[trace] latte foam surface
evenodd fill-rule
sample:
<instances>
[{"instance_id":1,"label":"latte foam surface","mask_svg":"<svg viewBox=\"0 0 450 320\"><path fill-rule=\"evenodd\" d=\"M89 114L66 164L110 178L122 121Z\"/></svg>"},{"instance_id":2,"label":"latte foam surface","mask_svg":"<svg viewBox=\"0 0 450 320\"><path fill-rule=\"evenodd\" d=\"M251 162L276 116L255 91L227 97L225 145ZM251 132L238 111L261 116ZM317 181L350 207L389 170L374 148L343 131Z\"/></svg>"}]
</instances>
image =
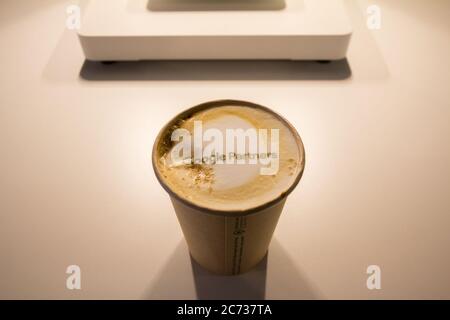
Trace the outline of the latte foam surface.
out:
<instances>
[{"instance_id":1,"label":"latte foam surface","mask_svg":"<svg viewBox=\"0 0 450 320\"><path fill-rule=\"evenodd\" d=\"M243 211L258 207L283 196L299 178L304 168L304 152L302 143L296 131L275 114L263 109L245 106L233 105L213 107L193 114L184 119L180 119L161 134L158 148L156 166L161 178L173 193L191 203L200 207L220 211ZM195 126L202 123L202 133L210 131L222 133L224 149L220 150L212 149L211 157L202 158L194 157L196 147L192 147L191 158L183 158L183 163L174 159L180 154L173 152L177 142L172 141L172 133L177 129L184 129L192 135L192 144L194 140ZM257 148L256 152L250 146L250 139L245 140L245 153L238 149L236 140L231 155L225 147L227 143L227 129L235 132L239 129L243 132L249 130L268 132L268 149ZM274 129L278 131L278 148L271 144L272 133ZM277 169L269 174L262 174L262 169L271 167ZM203 151L213 140L202 140ZM227 163L224 157L220 163L221 156L232 158L231 163ZM237 164L237 159L241 159L241 164Z\"/></svg>"}]
</instances>

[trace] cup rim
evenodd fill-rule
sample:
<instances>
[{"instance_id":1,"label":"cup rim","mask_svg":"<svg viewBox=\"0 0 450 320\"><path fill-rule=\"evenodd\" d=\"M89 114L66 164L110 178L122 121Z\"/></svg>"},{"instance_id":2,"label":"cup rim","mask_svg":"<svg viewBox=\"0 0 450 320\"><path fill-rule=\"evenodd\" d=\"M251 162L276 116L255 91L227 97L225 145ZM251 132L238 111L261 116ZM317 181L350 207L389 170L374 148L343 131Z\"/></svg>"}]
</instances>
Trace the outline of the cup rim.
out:
<instances>
[{"instance_id":1,"label":"cup rim","mask_svg":"<svg viewBox=\"0 0 450 320\"><path fill-rule=\"evenodd\" d=\"M250 215L262 211L275 205L288 196L298 185L303 175L306 161L306 156L303 142L298 132L290 122L278 113L267 107L255 103L242 100L224 99L205 102L194 106L181 112L172 118L159 132L155 140L152 151L152 166L158 181L168 194L187 206L202 212L210 214L231 217L240 217ZM168 129L172 126L181 118L185 118L196 113L207 109L229 105L234 106L240 106L254 108L268 112L276 117L287 126L294 136L298 146L302 155L300 166L300 170L296 178L289 188L274 199L251 208L240 210L221 210L199 205L180 196L173 190L168 185L161 176L157 166L158 156L158 146L159 142Z\"/></svg>"}]
</instances>

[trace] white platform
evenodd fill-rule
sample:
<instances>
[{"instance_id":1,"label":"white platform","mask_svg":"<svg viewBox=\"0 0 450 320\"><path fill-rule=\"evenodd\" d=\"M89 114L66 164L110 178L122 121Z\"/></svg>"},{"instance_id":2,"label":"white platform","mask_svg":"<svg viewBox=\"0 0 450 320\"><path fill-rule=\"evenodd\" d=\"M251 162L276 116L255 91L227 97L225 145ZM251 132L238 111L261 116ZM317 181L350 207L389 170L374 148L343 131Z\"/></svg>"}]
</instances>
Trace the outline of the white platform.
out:
<instances>
[{"instance_id":1,"label":"white platform","mask_svg":"<svg viewBox=\"0 0 450 320\"><path fill-rule=\"evenodd\" d=\"M230 0L197 0L188 8L185 2L194 0L94 0L89 3L84 12L79 36L86 58L96 61L148 60L209 59L281 59L304 60L336 60L345 58L351 37L352 30L341 0Z\"/></svg>"}]
</instances>

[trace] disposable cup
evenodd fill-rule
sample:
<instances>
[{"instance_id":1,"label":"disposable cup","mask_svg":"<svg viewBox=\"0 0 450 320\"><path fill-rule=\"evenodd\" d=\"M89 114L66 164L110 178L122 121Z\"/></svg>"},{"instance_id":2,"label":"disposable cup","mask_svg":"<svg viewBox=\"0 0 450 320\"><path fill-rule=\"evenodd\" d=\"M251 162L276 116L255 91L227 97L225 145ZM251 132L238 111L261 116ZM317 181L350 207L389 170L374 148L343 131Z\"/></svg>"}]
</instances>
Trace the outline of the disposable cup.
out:
<instances>
[{"instance_id":1,"label":"disposable cup","mask_svg":"<svg viewBox=\"0 0 450 320\"><path fill-rule=\"evenodd\" d=\"M224 275L235 275L247 272L257 265L266 255L272 237L288 195L293 191L298 184L304 171L305 161L305 154L302 141L296 130L287 120L268 108L250 102L233 100L221 100L202 104L189 109L174 117L161 131L154 144L152 157L153 167L157 178L164 189L168 192L181 228L188 245L191 255L201 266L214 273ZM297 142L300 151L300 169L293 183L286 191L273 201L262 203L256 207L247 210L237 211L222 211L200 206L179 195L170 188L158 170L157 163L161 157L159 147L168 129L176 125L181 119L185 119L191 115L209 108L234 105L261 109L274 115L290 129Z\"/></svg>"}]
</instances>

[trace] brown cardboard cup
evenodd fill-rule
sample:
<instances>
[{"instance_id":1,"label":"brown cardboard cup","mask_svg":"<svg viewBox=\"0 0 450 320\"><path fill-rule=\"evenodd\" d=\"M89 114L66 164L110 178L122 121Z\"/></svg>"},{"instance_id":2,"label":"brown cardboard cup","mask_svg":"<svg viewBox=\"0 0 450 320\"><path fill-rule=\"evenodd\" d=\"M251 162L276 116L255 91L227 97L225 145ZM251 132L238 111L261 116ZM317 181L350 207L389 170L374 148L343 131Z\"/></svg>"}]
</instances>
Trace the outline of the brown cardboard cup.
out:
<instances>
[{"instance_id":1,"label":"brown cardboard cup","mask_svg":"<svg viewBox=\"0 0 450 320\"><path fill-rule=\"evenodd\" d=\"M162 129L154 144L152 157L153 167L157 178L163 187L169 194L192 257L202 266L213 273L225 275L235 275L247 272L258 264L266 254L274 231L288 195L294 190L301 178L305 163L305 154L302 141L294 127L285 119L268 108L249 102L233 100L221 100L202 104L189 109L176 116ZM244 211L219 211L197 205L181 197L171 190L160 175L156 164L161 156L159 147L161 140L166 134L169 129L174 127L180 120L186 118L195 113L209 108L228 105L243 106L262 109L271 113L287 125L295 136L301 151L301 167L295 181L289 189L275 200Z\"/></svg>"}]
</instances>

